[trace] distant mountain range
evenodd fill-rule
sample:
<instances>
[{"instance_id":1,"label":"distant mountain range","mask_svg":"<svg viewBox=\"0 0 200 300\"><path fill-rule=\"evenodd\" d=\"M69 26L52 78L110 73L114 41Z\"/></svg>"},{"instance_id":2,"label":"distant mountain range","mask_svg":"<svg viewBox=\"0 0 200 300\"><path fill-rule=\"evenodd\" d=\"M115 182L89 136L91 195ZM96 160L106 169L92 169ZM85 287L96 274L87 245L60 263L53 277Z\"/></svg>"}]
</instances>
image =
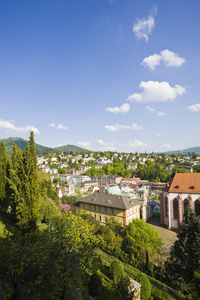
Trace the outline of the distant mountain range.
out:
<instances>
[{"instance_id":1,"label":"distant mountain range","mask_svg":"<svg viewBox=\"0 0 200 300\"><path fill-rule=\"evenodd\" d=\"M59 151L65 152L76 151L86 151L88 150L74 145L66 145L59 147L53 148L47 147L37 144L36 145L36 151L39 156L39 154L48 153L53 153ZM0 142L4 142L5 148L8 155L10 155L11 154L13 142L21 149L24 151L25 148L28 141L21 138L15 137L9 137L11 138L4 139L0 139Z\"/></svg>"},{"instance_id":2,"label":"distant mountain range","mask_svg":"<svg viewBox=\"0 0 200 300\"><path fill-rule=\"evenodd\" d=\"M169 151L164 153L171 154L179 154L177 153L184 154L191 153L200 154L200 147L191 147L193 148L188 148L183 150Z\"/></svg>"}]
</instances>

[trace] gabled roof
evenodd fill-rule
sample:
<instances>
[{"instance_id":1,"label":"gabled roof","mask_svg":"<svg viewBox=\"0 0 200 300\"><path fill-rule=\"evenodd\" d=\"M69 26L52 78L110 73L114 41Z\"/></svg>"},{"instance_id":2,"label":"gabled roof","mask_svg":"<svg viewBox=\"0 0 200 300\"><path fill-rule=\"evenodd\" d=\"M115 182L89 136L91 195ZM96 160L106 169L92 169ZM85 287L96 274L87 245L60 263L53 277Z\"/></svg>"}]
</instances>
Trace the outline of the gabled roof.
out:
<instances>
[{"instance_id":1,"label":"gabled roof","mask_svg":"<svg viewBox=\"0 0 200 300\"><path fill-rule=\"evenodd\" d=\"M200 173L177 173L171 183L168 190L169 193L184 193L199 194L200 192Z\"/></svg>"},{"instance_id":2,"label":"gabled roof","mask_svg":"<svg viewBox=\"0 0 200 300\"><path fill-rule=\"evenodd\" d=\"M79 202L93 205L97 205L107 207L116 208L124 210L128 209L142 203L134 199L127 197L116 195L108 194L97 192L84 198L79 199Z\"/></svg>"}]
</instances>

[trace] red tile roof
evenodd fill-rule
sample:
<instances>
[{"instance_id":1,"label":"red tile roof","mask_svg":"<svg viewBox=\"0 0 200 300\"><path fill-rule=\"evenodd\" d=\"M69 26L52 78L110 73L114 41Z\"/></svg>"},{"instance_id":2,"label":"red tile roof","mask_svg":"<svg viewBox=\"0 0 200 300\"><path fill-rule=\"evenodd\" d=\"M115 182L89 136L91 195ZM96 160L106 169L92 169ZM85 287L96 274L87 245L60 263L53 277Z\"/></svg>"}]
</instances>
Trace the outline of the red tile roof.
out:
<instances>
[{"instance_id":1,"label":"red tile roof","mask_svg":"<svg viewBox=\"0 0 200 300\"><path fill-rule=\"evenodd\" d=\"M171 183L169 187L168 192L173 193L189 193L193 194L200 193L200 173L177 173Z\"/></svg>"}]
</instances>

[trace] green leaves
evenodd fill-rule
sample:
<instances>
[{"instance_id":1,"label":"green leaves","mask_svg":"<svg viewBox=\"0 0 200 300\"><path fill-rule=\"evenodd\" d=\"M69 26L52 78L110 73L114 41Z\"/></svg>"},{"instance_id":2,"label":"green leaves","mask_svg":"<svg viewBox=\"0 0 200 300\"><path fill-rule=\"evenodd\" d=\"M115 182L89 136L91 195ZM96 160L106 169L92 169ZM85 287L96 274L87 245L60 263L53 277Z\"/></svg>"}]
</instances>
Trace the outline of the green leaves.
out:
<instances>
[{"instance_id":1,"label":"green leaves","mask_svg":"<svg viewBox=\"0 0 200 300\"><path fill-rule=\"evenodd\" d=\"M158 254L160 250L163 245L163 241L160 237L158 232L148 224L143 221L144 220L135 219L125 228L124 233L125 231L125 236L122 244L122 248L129 256L132 260L134 256L134 259L139 263L144 263L146 258L146 250L147 250L151 259L154 259L157 254Z\"/></svg>"},{"instance_id":2,"label":"green leaves","mask_svg":"<svg viewBox=\"0 0 200 300\"><path fill-rule=\"evenodd\" d=\"M179 284L180 281L188 283L192 281L194 276L194 271L198 271L200 267L200 228L197 220L194 214L190 205L187 206L183 219L183 224L180 228L178 235L178 239L175 243L171 249L171 253L169 258L166 263L166 269L169 277L172 277L175 285Z\"/></svg>"}]
</instances>

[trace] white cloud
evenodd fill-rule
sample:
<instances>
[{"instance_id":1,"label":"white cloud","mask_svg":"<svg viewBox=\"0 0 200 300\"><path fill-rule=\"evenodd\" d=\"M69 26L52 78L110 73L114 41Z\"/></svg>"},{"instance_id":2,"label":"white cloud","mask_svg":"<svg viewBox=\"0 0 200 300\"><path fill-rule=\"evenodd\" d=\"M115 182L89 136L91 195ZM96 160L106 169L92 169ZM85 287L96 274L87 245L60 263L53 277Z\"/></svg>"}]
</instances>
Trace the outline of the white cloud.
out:
<instances>
[{"instance_id":1,"label":"white cloud","mask_svg":"<svg viewBox=\"0 0 200 300\"><path fill-rule=\"evenodd\" d=\"M164 142L163 147L170 149L171 147L171 145L166 143L165 144Z\"/></svg>"},{"instance_id":2,"label":"white cloud","mask_svg":"<svg viewBox=\"0 0 200 300\"><path fill-rule=\"evenodd\" d=\"M162 59L160 55L159 54L155 54L153 55L152 55L148 57L144 58L141 64L142 65L146 67L148 66L151 70L155 70L155 67L159 65L160 65L161 59Z\"/></svg>"},{"instance_id":3,"label":"white cloud","mask_svg":"<svg viewBox=\"0 0 200 300\"><path fill-rule=\"evenodd\" d=\"M56 127L55 123L52 123L48 125L51 127L56 128L62 130L67 130L69 129L65 126L61 124L58 124Z\"/></svg>"},{"instance_id":4,"label":"white cloud","mask_svg":"<svg viewBox=\"0 0 200 300\"><path fill-rule=\"evenodd\" d=\"M60 124L55 128L63 130L67 130L68 128L65 126L61 124Z\"/></svg>"},{"instance_id":5,"label":"white cloud","mask_svg":"<svg viewBox=\"0 0 200 300\"><path fill-rule=\"evenodd\" d=\"M154 17L157 13L157 9L155 7L154 9L147 18L148 19L137 19L137 21L134 25L133 28L133 32L138 39L142 39L143 37L147 42L149 38L149 35L152 31L155 25L155 22Z\"/></svg>"},{"instance_id":6,"label":"white cloud","mask_svg":"<svg viewBox=\"0 0 200 300\"><path fill-rule=\"evenodd\" d=\"M129 142L129 146L134 147L144 147L148 145L138 140L133 141L135 142Z\"/></svg>"},{"instance_id":7,"label":"white cloud","mask_svg":"<svg viewBox=\"0 0 200 300\"><path fill-rule=\"evenodd\" d=\"M166 113L162 112L158 112L157 115L161 117L166 116Z\"/></svg>"},{"instance_id":8,"label":"white cloud","mask_svg":"<svg viewBox=\"0 0 200 300\"><path fill-rule=\"evenodd\" d=\"M151 112L155 112L157 110L153 108L152 108L148 106L145 108L147 109Z\"/></svg>"},{"instance_id":9,"label":"white cloud","mask_svg":"<svg viewBox=\"0 0 200 300\"><path fill-rule=\"evenodd\" d=\"M174 66L178 67L182 65L184 62L185 64L185 59L181 57L178 56L178 54L171 51L167 49L162 51L161 52L161 56L164 63L166 67L170 67Z\"/></svg>"},{"instance_id":10,"label":"white cloud","mask_svg":"<svg viewBox=\"0 0 200 300\"><path fill-rule=\"evenodd\" d=\"M166 67L174 67L172 66L180 67L184 62L185 64L185 59L179 56L178 54L167 49L162 51L161 50L160 54L154 54L144 58L141 64L142 65L146 67L148 67L152 70L156 70L155 69L161 62L163 62Z\"/></svg>"},{"instance_id":11,"label":"white cloud","mask_svg":"<svg viewBox=\"0 0 200 300\"><path fill-rule=\"evenodd\" d=\"M139 86L139 87L144 90L140 93L135 93L129 96L127 100L130 101L135 101L143 103L160 102L164 102L170 100L174 100L177 96L181 95L186 92L185 88L179 85L175 85L175 87L171 87L168 82L149 81L147 82L142 81Z\"/></svg>"},{"instance_id":12,"label":"white cloud","mask_svg":"<svg viewBox=\"0 0 200 300\"><path fill-rule=\"evenodd\" d=\"M102 140L97 140L97 143L103 147L99 150L106 151L110 151L108 150L112 151L116 151L116 148L114 147L114 143L110 142L105 142Z\"/></svg>"},{"instance_id":13,"label":"white cloud","mask_svg":"<svg viewBox=\"0 0 200 300\"><path fill-rule=\"evenodd\" d=\"M88 142L77 142L78 145L82 147L89 148L90 148L91 144Z\"/></svg>"},{"instance_id":14,"label":"white cloud","mask_svg":"<svg viewBox=\"0 0 200 300\"><path fill-rule=\"evenodd\" d=\"M97 140L97 142L99 145L106 146L114 146L114 143L110 142L105 142L102 140Z\"/></svg>"},{"instance_id":15,"label":"white cloud","mask_svg":"<svg viewBox=\"0 0 200 300\"><path fill-rule=\"evenodd\" d=\"M193 112L197 112L200 111L200 103L196 104L193 105L189 106L188 105L188 109Z\"/></svg>"},{"instance_id":16,"label":"white cloud","mask_svg":"<svg viewBox=\"0 0 200 300\"><path fill-rule=\"evenodd\" d=\"M27 132L32 131L36 134L40 134L39 130L35 127L31 125L26 126L22 127L18 127L13 124L12 122L1 119L0 122L0 129L4 129L10 131L14 131L18 132L23 133Z\"/></svg>"},{"instance_id":17,"label":"white cloud","mask_svg":"<svg viewBox=\"0 0 200 300\"><path fill-rule=\"evenodd\" d=\"M113 108L111 107L105 108L105 110L113 113L125 113L129 111L130 109L130 105L128 103L124 103L122 106L118 107L113 107Z\"/></svg>"},{"instance_id":18,"label":"white cloud","mask_svg":"<svg viewBox=\"0 0 200 300\"><path fill-rule=\"evenodd\" d=\"M122 129L138 130L141 130L142 128L143 127L134 123L131 125L127 125L117 124L117 123L113 125L105 125L106 130L114 132L118 131Z\"/></svg>"}]
</instances>

